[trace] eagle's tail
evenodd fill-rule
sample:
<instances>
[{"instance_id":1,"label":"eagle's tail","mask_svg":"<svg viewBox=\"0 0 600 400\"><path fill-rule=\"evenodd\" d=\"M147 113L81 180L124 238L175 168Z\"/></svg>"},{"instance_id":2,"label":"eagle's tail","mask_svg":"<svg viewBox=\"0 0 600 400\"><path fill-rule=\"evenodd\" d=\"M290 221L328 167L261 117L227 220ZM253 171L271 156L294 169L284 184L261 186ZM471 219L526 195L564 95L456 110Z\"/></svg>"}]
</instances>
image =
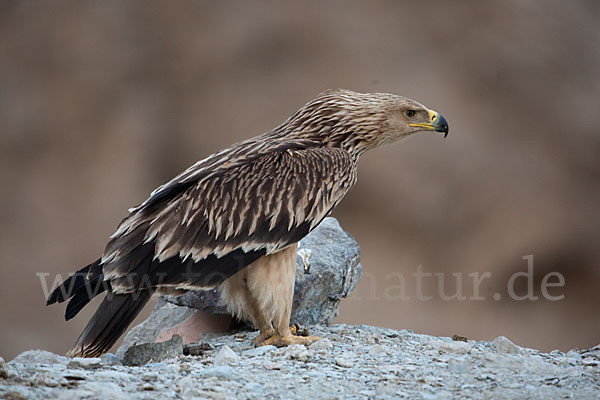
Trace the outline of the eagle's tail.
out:
<instances>
[{"instance_id":1,"label":"eagle's tail","mask_svg":"<svg viewBox=\"0 0 600 400\"><path fill-rule=\"evenodd\" d=\"M137 292L125 294L116 294L109 292L92 317L72 348L68 351L67 355L71 357L98 357L110 349L152 296L153 290L143 290Z\"/></svg>"},{"instance_id":2,"label":"eagle's tail","mask_svg":"<svg viewBox=\"0 0 600 400\"><path fill-rule=\"evenodd\" d=\"M88 357L94 357L99 356L108 351L137 315L150 298L155 289L146 289L126 294L115 294L111 289L110 283L104 280L99 259L82 269L67 279L50 294L47 300L47 305L63 302L70 299L65 312L65 319L68 320L72 318L87 304L96 296L105 291L108 293L67 355L73 357L77 356Z\"/></svg>"},{"instance_id":3,"label":"eagle's tail","mask_svg":"<svg viewBox=\"0 0 600 400\"><path fill-rule=\"evenodd\" d=\"M73 299L68 303L72 311L65 313L65 319L69 320L86 304L94 297L108 288L103 283L103 279L102 270L100 264L100 258L94 262L81 269L72 275L56 288L52 291L47 300L47 305L55 303L61 303L68 299ZM75 304L82 304L76 311Z\"/></svg>"}]
</instances>

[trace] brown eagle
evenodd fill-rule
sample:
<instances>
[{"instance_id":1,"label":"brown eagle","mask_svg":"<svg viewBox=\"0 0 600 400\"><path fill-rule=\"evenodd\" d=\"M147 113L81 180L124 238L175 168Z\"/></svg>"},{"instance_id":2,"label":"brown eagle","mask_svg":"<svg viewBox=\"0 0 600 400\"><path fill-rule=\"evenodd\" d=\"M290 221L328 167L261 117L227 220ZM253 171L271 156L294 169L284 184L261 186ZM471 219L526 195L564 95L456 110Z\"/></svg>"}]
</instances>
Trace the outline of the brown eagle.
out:
<instances>
[{"instance_id":1,"label":"brown eagle","mask_svg":"<svg viewBox=\"0 0 600 400\"><path fill-rule=\"evenodd\" d=\"M363 94L339 89L324 92L301 108L278 127L262 135L243 141L200 161L152 192L149 198L129 211L112 236L100 258L68 278L49 295L47 305L71 299L66 307L65 320L71 319L95 296L106 291L107 295L67 355L93 357L105 353L122 334L154 293L181 293L218 287L222 298L233 315L249 320L261 333L254 339L255 345L309 343L316 338L292 335L289 326L294 283L297 243L323 220L343 198L357 180L357 161L365 151L423 131L448 133L448 124L443 116L408 98L382 93Z\"/></svg>"}]
</instances>

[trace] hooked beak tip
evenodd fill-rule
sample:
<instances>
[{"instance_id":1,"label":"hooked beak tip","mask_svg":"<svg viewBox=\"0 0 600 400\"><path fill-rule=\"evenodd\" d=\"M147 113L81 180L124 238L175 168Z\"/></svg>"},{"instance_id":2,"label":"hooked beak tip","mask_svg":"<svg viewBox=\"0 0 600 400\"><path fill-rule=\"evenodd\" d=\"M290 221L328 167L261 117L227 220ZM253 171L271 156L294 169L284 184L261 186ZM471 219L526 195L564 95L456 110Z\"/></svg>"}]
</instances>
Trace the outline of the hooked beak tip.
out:
<instances>
[{"instance_id":1,"label":"hooked beak tip","mask_svg":"<svg viewBox=\"0 0 600 400\"><path fill-rule=\"evenodd\" d=\"M447 121L441 114L438 114L438 118L437 116L435 123L433 125L435 131L444 133L444 138L448 137L449 127Z\"/></svg>"}]
</instances>

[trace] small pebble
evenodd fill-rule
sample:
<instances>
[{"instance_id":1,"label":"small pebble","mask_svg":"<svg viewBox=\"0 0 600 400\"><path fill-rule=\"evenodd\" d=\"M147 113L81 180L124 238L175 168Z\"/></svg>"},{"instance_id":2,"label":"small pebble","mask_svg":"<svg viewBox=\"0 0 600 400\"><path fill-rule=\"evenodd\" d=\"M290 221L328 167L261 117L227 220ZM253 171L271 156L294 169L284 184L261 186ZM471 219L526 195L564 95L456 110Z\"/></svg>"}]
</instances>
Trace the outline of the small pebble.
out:
<instances>
[{"instance_id":1,"label":"small pebble","mask_svg":"<svg viewBox=\"0 0 600 400\"><path fill-rule=\"evenodd\" d=\"M215 366L209 367L200 372L202 373L201 374L205 376L209 376L221 378L228 378L232 376L233 374L233 368L229 366L225 365L217 365L219 366Z\"/></svg>"},{"instance_id":2,"label":"small pebble","mask_svg":"<svg viewBox=\"0 0 600 400\"><path fill-rule=\"evenodd\" d=\"M87 358L75 357L67 364L67 368L74 369L97 369L101 367L102 363L100 358Z\"/></svg>"},{"instance_id":3,"label":"small pebble","mask_svg":"<svg viewBox=\"0 0 600 400\"><path fill-rule=\"evenodd\" d=\"M225 345L218 350L215 356L214 361L214 365L224 364L228 364L235 363L241 359L229 346Z\"/></svg>"},{"instance_id":4,"label":"small pebble","mask_svg":"<svg viewBox=\"0 0 600 400\"><path fill-rule=\"evenodd\" d=\"M32 363L53 365L58 364L67 365L70 361L69 357L62 356L43 350L30 350L22 353L15 357L9 364L13 364L17 363L28 364Z\"/></svg>"},{"instance_id":5,"label":"small pebble","mask_svg":"<svg viewBox=\"0 0 600 400\"><path fill-rule=\"evenodd\" d=\"M259 383L253 382L248 382L243 388L251 392L256 395L261 394L265 391L263 390L262 386Z\"/></svg>"},{"instance_id":6,"label":"small pebble","mask_svg":"<svg viewBox=\"0 0 600 400\"><path fill-rule=\"evenodd\" d=\"M180 335L173 335L171 339L167 341L156 343L144 343L130 347L125 353L123 360L123 364L129 366L139 366L144 365L150 362L159 362L167 359L176 357L183 354L183 341Z\"/></svg>"},{"instance_id":7,"label":"small pebble","mask_svg":"<svg viewBox=\"0 0 600 400\"><path fill-rule=\"evenodd\" d=\"M49 387L54 388L52 387L57 387L59 386L59 382L56 380L55 379L46 377L47 378L42 379L41 383L46 386Z\"/></svg>"},{"instance_id":8,"label":"small pebble","mask_svg":"<svg viewBox=\"0 0 600 400\"><path fill-rule=\"evenodd\" d=\"M321 338L323 339L318 340L310 345L309 349L317 351L320 351L332 348L333 346L330 340L326 338Z\"/></svg>"},{"instance_id":9,"label":"small pebble","mask_svg":"<svg viewBox=\"0 0 600 400\"><path fill-rule=\"evenodd\" d=\"M463 359L451 359L449 360L448 361L448 368L453 371L463 374L467 372L471 369L471 363Z\"/></svg>"},{"instance_id":10,"label":"small pebble","mask_svg":"<svg viewBox=\"0 0 600 400\"><path fill-rule=\"evenodd\" d=\"M312 357L312 352L307 353L307 349L304 345L298 344L293 345L289 346L280 349L279 353L288 359L306 361Z\"/></svg>"},{"instance_id":11,"label":"small pebble","mask_svg":"<svg viewBox=\"0 0 600 400\"><path fill-rule=\"evenodd\" d=\"M375 345L370 346L368 352L371 355L378 355L382 354L386 352L386 348L383 346L379 344L375 344Z\"/></svg>"},{"instance_id":12,"label":"small pebble","mask_svg":"<svg viewBox=\"0 0 600 400\"><path fill-rule=\"evenodd\" d=\"M119 357L118 357L114 354L110 353L106 353L100 358L102 365L107 366L121 365L121 361Z\"/></svg>"},{"instance_id":13,"label":"small pebble","mask_svg":"<svg viewBox=\"0 0 600 400\"><path fill-rule=\"evenodd\" d=\"M497 352L502 353L515 354L520 352L520 347L516 345L504 336L499 336L491 342Z\"/></svg>"},{"instance_id":14,"label":"small pebble","mask_svg":"<svg viewBox=\"0 0 600 400\"><path fill-rule=\"evenodd\" d=\"M157 381L159 377L158 373L154 372L148 372L150 373L146 373L141 376L141 379L146 382L153 382Z\"/></svg>"},{"instance_id":15,"label":"small pebble","mask_svg":"<svg viewBox=\"0 0 600 400\"><path fill-rule=\"evenodd\" d=\"M281 364L277 363L269 362L271 361L265 361L267 362L263 363L263 367L268 370L281 370Z\"/></svg>"},{"instance_id":16,"label":"small pebble","mask_svg":"<svg viewBox=\"0 0 600 400\"><path fill-rule=\"evenodd\" d=\"M465 354L471 352L471 345L466 342L457 341L455 342L441 342L439 345L439 350L443 352L449 353L460 354Z\"/></svg>"},{"instance_id":17,"label":"small pebble","mask_svg":"<svg viewBox=\"0 0 600 400\"><path fill-rule=\"evenodd\" d=\"M240 354L245 357L250 357L261 356L263 355L274 351L278 348L272 345L265 345L267 346L262 346L246 350L245 350Z\"/></svg>"},{"instance_id":18,"label":"small pebble","mask_svg":"<svg viewBox=\"0 0 600 400\"><path fill-rule=\"evenodd\" d=\"M212 346L207 343L201 342L203 343L192 343L184 345L183 349L183 353L184 355L195 356L199 356L203 355L207 352L213 350Z\"/></svg>"},{"instance_id":19,"label":"small pebble","mask_svg":"<svg viewBox=\"0 0 600 400\"><path fill-rule=\"evenodd\" d=\"M584 366L593 367L598 366L600 363L600 361L596 359L585 358L582 363Z\"/></svg>"},{"instance_id":20,"label":"small pebble","mask_svg":"<svg viewBox=\"0 0 600 400\"><path fill-rule=\"evenodd\" d=\"M154 391L156 389L155 386L150 383L147 383L143 385L142 388L143 391Z\"/></svg>"},{"instance_id":21,"label":"small pebble","mask_svg":"<svg viewBox=\"0 0 600 400\"><path fill-rule=\"evenodd\" d=\"M354 365L351 361L344 357L336 357L335 360L336 365L340 367L346 368L350 368Z\"/></svg>"},{"instance_id":22,"label":"small pebble","mask_svg":"<svg viewBox=\"0 0 600 400\"><path fill-rule=\"evenodd\" d=\"M0 359L0 379L4 379L8 378L8 373L6 369L5 368L5 361L1 356Z\"/></svg>"}]
</instances>

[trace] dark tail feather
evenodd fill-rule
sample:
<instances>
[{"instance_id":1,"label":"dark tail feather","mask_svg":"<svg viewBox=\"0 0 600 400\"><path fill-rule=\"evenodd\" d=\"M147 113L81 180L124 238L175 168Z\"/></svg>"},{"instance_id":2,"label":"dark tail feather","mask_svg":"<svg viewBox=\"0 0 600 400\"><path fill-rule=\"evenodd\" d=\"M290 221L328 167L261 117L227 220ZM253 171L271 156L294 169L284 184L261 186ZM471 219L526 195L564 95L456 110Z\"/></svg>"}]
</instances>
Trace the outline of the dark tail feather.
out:
<instances>
[{"instance_id":1,"label":"dark tail feather","mask_svg":"<svg viewBox=\"0 0 600 400\"><path fill-rule=\"evenodd\" d=\"M84 287L77 292L72 297L67 306L65 312L65 320L70 320L86 305L96 296L108 289L110 291L110 283L103 281L104 275L99 275L85 281Z\"/></svg>"},{"instance_id":2,"label":"dark tail feather","mask_svg":"<svg viewBox=\"0 0 600 400\"><path fill-rule=\"evenodd\" d=\"M60 303L70 299L65 312L65 320L69 320L75 316L78 312L96 296L108 289L110 291L110 282L104 282L104 278L100 264L100 258L69 277L51 293L47 300L47 305L55 303Z\"/></svg>"},{"instance_id":3,"label":"dark tail feather","mask_svg":"<svg viewBox=\"0 0 600 400\"><path fill-rule=\"evenodd\" d=\"M69 351L67 355L71 357L98 357L110 349L152 296L153 290L146 290L128 294L116 294L109 292L92 317L83 332Z\"/></svg>"},{"instance_id":4,"label":"dark tail feather","mask_svg":"<svg viewBox=\"0 0 600 400\"><path fill-rule=\"evenodd\" d=\"M60 303L74 296L82 291L87 293L86 286L86 282L89 282L88 275L96 276L101 274L100 258L94 262L81 269L67 279L50 294L47 300L47 305L55 303Z\"/></svg>"}]
</instances>

